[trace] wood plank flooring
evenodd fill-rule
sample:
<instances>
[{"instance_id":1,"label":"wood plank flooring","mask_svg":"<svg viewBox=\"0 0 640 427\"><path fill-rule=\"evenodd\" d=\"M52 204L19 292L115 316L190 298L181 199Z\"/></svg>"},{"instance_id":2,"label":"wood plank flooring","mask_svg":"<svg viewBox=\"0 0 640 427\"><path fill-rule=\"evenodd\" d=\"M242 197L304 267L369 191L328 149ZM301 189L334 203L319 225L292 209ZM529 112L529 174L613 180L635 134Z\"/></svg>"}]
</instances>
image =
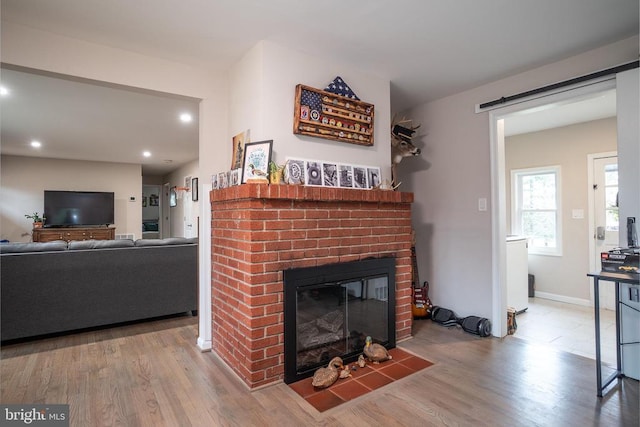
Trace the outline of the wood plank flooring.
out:
<instances>
[{"instance_id":1,"label":"wood plank flooring","mask_svg":"<svg viewBox=\"0 0 640 427\"><path fill-rule=\"evenodd\" d=\"M431 367L320 414L286 385L281 383L252 392L211 352L201 353L196 346L197 317L179 317L5 346L1 347L0 382L2 403L70 403L71 426L416 426L639 426L639 388L637 380L625 379L602 399L596 397L595 364L593 360L510 337L503 339L479 338L456 329L445 329L426 320L416 320L413 339L400 343L399 347L436 363Z\"/></svg>"}]
</instances>

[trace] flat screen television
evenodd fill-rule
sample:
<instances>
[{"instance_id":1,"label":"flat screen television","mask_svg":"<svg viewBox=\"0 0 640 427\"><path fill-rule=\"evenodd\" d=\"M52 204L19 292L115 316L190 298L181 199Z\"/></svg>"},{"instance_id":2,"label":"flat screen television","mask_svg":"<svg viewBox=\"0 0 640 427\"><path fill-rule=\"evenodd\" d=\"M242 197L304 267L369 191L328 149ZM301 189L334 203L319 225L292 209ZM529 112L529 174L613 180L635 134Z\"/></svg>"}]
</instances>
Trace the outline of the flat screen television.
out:
<instances>
[{"instance_id":1,"label":"flat screen television","mask_svg":"<svg viewBox=\"0 0 640 427\"><path fill-rule=\"evenodd\" d=\"M45 190L44 195L44 205L45 227L61 227L104 226L114 223L114 192L72 191L53 191Z\"/></svg>"}]
</instances>

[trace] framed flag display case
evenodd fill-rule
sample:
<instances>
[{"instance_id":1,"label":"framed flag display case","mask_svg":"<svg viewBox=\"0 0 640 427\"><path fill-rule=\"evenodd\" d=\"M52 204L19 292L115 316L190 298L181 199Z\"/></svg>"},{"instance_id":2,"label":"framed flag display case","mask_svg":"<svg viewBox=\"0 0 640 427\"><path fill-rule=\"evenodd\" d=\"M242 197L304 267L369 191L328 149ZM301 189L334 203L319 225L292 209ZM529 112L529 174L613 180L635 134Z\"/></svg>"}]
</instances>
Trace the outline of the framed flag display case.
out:
<instances>
[{"instance_id":1,"label":"framed flag display case","mask_svg":"<svg viewBox=\"0 0 640 427\"><path fill-rule=\"evenodd\" d=\"M333 93L328 91L313 88L300 84L296 88L294 107L294 122L293 133L367 146L374 146L374 105L359 101L346 85L340 84L340 88L346 88L348 94ZM336 85L335 80L328 88Z\"/></svg>"}]
</instances>

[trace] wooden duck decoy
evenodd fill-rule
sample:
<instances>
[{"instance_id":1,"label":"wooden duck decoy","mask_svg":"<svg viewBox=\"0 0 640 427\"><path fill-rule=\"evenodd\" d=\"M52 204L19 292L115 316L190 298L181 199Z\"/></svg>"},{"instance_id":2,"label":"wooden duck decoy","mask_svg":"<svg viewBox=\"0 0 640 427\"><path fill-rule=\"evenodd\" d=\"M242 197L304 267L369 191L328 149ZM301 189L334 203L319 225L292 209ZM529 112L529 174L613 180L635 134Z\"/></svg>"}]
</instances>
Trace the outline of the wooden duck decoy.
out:
<instances>
[{"instance_id":1,"label":"wooden duck decoy","mask_svg":"<svg viewBox=\"0 0 640 427\"><path fill-rule=\"evenodd\" d=\"M363 352L366 357L375 364L388 360L392 359L392 357L384 346L372 342L372 338L369 336L366 337L365 346Z\"/></svg>"},{"instance_id":2,"label":"wooden duck decoy","mask_svg":"<svg viewBox=\"0 0 640 427\"><path fill-rule=\"evenodd\" d=\"M334 357L330 362L327 367L322 367L316 370L313 377L312 384L315 388L325 388L330 386L337 381L341 371L344 367L343 360L339 357Z\"/></svg>"},{"instance_id":3,"label":"wooden duck decoy","mask_svg":"<svg viewBox=\"0 0 640 427\"><path fill-rule=\"evenodd\" d=\"M349 377L352 377L351 370L347 365L344 369L339 372L339 378L342 379Z\"/></svg>"}]
</instances>

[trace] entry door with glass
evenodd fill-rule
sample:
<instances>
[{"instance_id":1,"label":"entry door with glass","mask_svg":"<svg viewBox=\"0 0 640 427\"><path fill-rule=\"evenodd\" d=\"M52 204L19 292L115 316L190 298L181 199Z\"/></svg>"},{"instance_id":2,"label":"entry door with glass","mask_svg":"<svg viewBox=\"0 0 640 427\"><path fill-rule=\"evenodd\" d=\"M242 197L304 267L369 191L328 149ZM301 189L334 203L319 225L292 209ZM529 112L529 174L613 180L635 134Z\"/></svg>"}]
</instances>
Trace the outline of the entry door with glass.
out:
<instances>
[{"instance_id":1,"label":"entry door with glass","mask_svg":"<svg viewBox=\"0 0 640 427\"><path fill-rule=\"evenodd\" d=\"M606 252L619 246L619 224L618 201L618 171L617 156L593 158L594 182L593 186L594 198L593 216L595 233L593 237L595 249L594 257L595 267L599 270L601 265L600 256L601 252ZM615 296L613 286L607 282L600 282L600 307L615 310Z\"/></svg>"}]
</instances>

